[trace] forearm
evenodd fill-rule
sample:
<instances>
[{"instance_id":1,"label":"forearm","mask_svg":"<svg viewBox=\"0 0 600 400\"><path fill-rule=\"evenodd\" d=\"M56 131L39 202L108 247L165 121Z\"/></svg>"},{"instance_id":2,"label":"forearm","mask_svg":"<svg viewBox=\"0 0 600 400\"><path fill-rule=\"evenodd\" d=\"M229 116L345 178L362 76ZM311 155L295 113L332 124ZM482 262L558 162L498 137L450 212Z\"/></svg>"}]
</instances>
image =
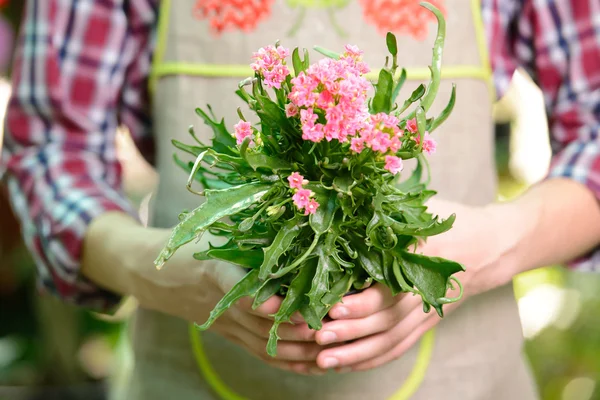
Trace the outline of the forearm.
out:
<instances>
[{"instance_id":1,"label":"forearm","mask_svg":"<svg viewBox=\"0 0 600 400\"><path fill-rule=\"evenodd\" d=\"M149 228L144 227L136 220L123 212L108 212L94 219L88 228L84 241L81 273L95 284L116 293L133 296L145 307L171 313L171 307L182 306L170 304L171 299L163 295L187 287L194 287L198 294L198 300L201 305L196 312L203 314L208 312L214 304L209 301L208 294L214 291L214 284L223 284L214 280L214 272L217 262L211 261L194 261L193 256L194 252L206 249L209 241L214 244L220 243L218 239L206 233L198 244L185 246L177 251L161 270L156 269L154 262L171 234L171 229ZM244 275L232 277L231 287Z\"/></svg>"},{"instance_id":2,"label":"forearm","mask_svg":"<svg viewBox=\"0 0 600 400\"><path fill-rule=\"evenodd\" d=\"M144 228L140 223L130 216L121 212L107 212L94 219L88 228L84 241L83 248L81 271L84 276L99 286L121 295L131 295L135 288L136 270L142 266L153 266L153 253L152 248L156 246L157 236L161 236L158 230Z\"/></svg>"},{"instance_id":3,"label":"forearm","mask_svg":"<svg viewBox=\"0 0 600 400\"><path fill-rule=\"evenodd\" d=\"M511 242L511 250L506 252L503 262L513 265L517 273L540 267L568 262L590 251L600 243L600 205L592 192L582 184L569 179L558 178L545 181L535 186L515 201L497 206L501 229Z\"/></svg>"}]
</instances>

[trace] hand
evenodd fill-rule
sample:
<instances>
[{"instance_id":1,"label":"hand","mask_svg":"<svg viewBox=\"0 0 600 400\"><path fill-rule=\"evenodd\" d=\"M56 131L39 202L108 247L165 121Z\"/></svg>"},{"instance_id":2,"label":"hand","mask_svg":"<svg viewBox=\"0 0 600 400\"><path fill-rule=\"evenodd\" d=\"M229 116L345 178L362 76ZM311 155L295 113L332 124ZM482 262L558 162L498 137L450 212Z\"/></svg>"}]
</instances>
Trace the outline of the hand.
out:
<instances>
[{"instance_id":1,"label":"hand","mask_svg":"<svg viewBox=\"0 0 600 400\"><path fill-rule=\"evenodd\" d=\"M99 284L120 293L134 296L142 307L178 317L190 322L203 323L208 319L209 313L217 303L246 273L240 268L230 264L212 261L198 261L193 259L193 253L206 248L209 240L214 244L218 244L217 238L206 235L198 245L187 245L178 250L160 271L156 269L153 262L170 235L170 230L144 228L124 215L114 214L100 217L94 222L86 238L84 256L84 271L87 277ZM279 298L273 297L256 310L252 310L252 298L242 299L216 320L211 329L231 341L239 345L268 364L300 373L318 372L315 361L318 354L323 348L314 341L314 333L301 318L301 323L280 325L278 333L281 339L278 343L278 354L275 359L267 355L266 348L269 331L272 325L271 315L278 310L281 302Z\"/></svg>"},{"instance_id":2,"label":"hand","mask_svg":"<svg viewBox=\"0 0 600 400\"><path fill-rule=\"evenodd\" d=\"M398 358L414 345L424 334L441 320L434 310L424 314L420 296L402 294L394 297L386 286L377 284L361 293L346 297L343 303L333 307L329 314L333 321L324 324L322 329L316 335L317 343L324 344L354 342L323 350L318 356L317 363L322 368L337 368L340 372L371 369ZM417 252L432 256L437 256L461 262L466 266L466 272L455 274L464 287L463 300L443 307L445 317L468 297L507 284L517 272L510 262L500 263L509 256L515 239L511 233L512 222L501 204L482 208L471 207L449 202L435 200L428 204L430 211L445 218L452 213L457 213L456 223L450 231L430 238L418 248ZM458 289L449 292L449 298L458 295Z\"/></svg>"}]
</instances>

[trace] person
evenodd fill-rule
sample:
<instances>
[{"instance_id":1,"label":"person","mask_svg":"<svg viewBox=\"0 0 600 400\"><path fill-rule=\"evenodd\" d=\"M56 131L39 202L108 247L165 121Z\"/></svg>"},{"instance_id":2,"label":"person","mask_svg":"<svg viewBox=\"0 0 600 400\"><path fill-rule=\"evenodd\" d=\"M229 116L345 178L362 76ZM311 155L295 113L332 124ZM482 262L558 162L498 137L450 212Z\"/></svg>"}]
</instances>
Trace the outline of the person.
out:
<instances>
[{"instance_id":1,"label":"person","mask_svg":"<svg viewBox=\"0 0 600 400\"><path fill-rule=\"evenodd\" d=\"M248 72L251 52L280 38L286 47L319 45L336 50L351 42L366 50L365 59L373 68L380 66L386 49L381 32L410 26L423 43L405 34L400 39L401 62L409 71L408 93L425 78L434 30L423 32L426 22L416 10L416 1L231 1L81 0L77 1L29 0L13 75L13 93L8 110L4 163L12 203L22 224L24 238L36 258L40 281L48 291L94 310L112 310L122 296L132 295L140 302L131 327L135 362L125 399L252 398L384 399L401 398L397 391L411 371L418 355L417 341L436 327L430 364L413 399L535 399L535 388L521 353L522 335L510 281L517 273L550 264L567 263L582 271L597 270L600 238L600 140L600 49L599 4L596 0L544 1L522 0L445 0L448 30L440 98L448 98L453 80L458 84L456 111L436 135L439 151L431 158L432 186L439 193L429 206L438 215L458 214L455 226L448 233L431 238L419 251L460 261L468 268L458 276L464 285L465 299L448 308L445 319L423 312L417 297L396 296L378 284L335 305L321 331L313 332L301 320L281 327L277 358L265 356L266 335L279 304L275 297L255 311L244 298L202 335L202 358L194 359L187 323L204 321L212 307L244 273L234 265L192 260L192 253L207 242L180 250L160 272L152 264L181 211L198 205L198 199L185 193L186 175L172 162L171 138L186 140L195 107L210 103L229 125L235 123L235 86ZM497 95L503 94L516 67L526 68L544 92L555 156L547 178L510 203L497 203L490 98L494 90L486 82L492 68ZM139 149L156 168L161 178L153 196L151 227L143 227L122 190L122 169L114 148L115 132L119 123L127 125ZM199 135L208 140L209 131L196 126Z\"/></svg>"}]
</instances>

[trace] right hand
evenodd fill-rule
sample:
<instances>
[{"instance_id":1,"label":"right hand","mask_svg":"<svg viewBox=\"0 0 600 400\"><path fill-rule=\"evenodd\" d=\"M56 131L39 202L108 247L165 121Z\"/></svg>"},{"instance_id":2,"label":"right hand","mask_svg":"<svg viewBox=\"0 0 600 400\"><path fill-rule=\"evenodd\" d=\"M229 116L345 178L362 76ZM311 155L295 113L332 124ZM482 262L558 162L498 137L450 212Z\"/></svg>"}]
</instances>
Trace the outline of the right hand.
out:
<instances>
[{"instance_id":1,"label":"right hand","mask_svg":"<svg viewBox=\"0 0 600 400\"><path fill-rule=\"evenodd\" d=\"M202 324L207 320L210 311L217 303L246 273L242 268L228 263L213 261L198 261L193 259L193 253L199 251L215 238L207 235L199 245L187 245L177 251L161 270L157 270L152 263L145 262L134 269L132 291L142 307L178 317L185 320ZM317 367L316 360L317 356L325 347L317 344L315 340L315 331L311 330L301 317L295 316L295 323L281 324L277 334L282 338L278 343L277 357L273 358L266 353L266 347L273 318L271 316L279 309L281 302L280 297L273 297L253 311L251 298L241 299L215 321L210 330L217 332L225 338L244 348L253 355L272 366L304 374L321 374L325 372ZM157 256L169 235L163 230L153 229L155 240L145 241L150 245L152 256Z\"/></svg>"}]
</instances>

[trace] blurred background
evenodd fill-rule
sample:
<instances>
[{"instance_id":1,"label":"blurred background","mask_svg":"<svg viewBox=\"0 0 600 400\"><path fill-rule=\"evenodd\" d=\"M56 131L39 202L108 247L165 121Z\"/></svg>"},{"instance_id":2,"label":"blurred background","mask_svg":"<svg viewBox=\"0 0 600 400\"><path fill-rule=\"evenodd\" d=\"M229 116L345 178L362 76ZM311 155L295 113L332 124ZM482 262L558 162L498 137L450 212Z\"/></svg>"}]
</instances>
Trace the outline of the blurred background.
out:
<instances>
[{"instance_id":1,"label":"blurred background","mask_svg":"<svg viewBox=\"0 0 600 400\"><path fill-rule=\"evenodd\" d=\"M126 378L130 360L124 330L135 303L129 300L117 315L108 318L90 313L36 292L34 265L20 239L19 226L11 212L4 188L0 184L0 400L40 399L87 400L105 399L107 384L119 385ZM600 399L600 274L575 273L558 266L550 266L519 276L514 282L526 343L524 350L531 363L543 400L583 400ZM497 160L501 201L510 199L544 177L551 156L542 97L534 83L519 70L515 75L511 90L494 108L497 126ZM6 102L10 94L10 60L23 2L0 0L0 147ZM126 188L131 197L140 207L140 213L144 215L145 193L154 178L132 147L126 132L120 132L119 146L126 177Z\"/></svg>"}]
</instances>

